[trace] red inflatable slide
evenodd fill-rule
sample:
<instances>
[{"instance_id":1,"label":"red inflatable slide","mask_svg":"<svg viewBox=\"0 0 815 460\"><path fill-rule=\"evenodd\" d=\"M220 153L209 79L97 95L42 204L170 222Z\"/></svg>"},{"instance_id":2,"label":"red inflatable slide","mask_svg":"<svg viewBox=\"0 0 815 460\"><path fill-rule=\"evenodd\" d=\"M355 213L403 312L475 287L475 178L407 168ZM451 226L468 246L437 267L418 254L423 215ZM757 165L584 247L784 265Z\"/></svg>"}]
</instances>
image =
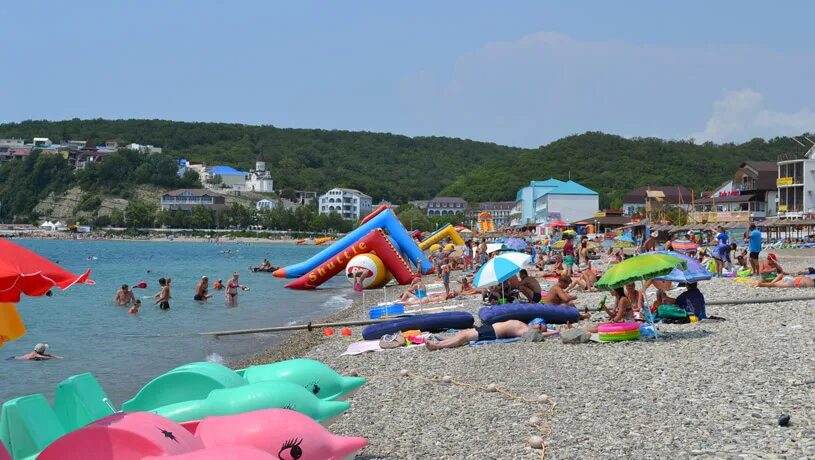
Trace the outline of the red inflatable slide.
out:
<instances>
[{"instance_id":1,"label":"red inflatable slide","mask_svg":"<svg viewBox=\"0 0 815 460\"><path fill-rule=\"evenodd\" d=\"M413 274L410 267L385 235L384 230L376 228L335 256L304 275L285 285L286 288L295 289L313 289L337 274L344 270L350 259L359 254L368 253L374 253L380 258L385 266L401 285L410 284Z\"/></svg>"}]
</instances>

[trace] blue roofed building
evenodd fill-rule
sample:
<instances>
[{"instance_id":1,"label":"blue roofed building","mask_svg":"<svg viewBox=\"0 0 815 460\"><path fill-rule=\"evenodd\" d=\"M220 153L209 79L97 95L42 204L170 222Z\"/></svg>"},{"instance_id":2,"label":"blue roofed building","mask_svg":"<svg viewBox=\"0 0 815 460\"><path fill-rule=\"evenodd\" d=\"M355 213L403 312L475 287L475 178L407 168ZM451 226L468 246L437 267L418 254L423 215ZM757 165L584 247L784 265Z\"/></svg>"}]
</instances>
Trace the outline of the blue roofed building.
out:
<instances>
[{"instance_id":1,"label":"blue roofed building","mask_svg":"<svg viewBox=\"0 0 815 460\"><path fill-rule=\"evenodd\" d=\"M203 179L208 182L214 181L216 176L220 178L220 183L226 187L238 191L244 191L246 188L246 179L249 173L245 171L238 170L229 166L218 165L206 168L205 175Z\"/></svg>"},{"instance_id":2,"label":"blue roofed building","mask_svg":"<svg viewBox=\"0 0 815 460\"><path fill-rule=\"evenodd\" d=\"M531 181L529 185L519 190L516 195L516 204L510 214L510 225L515 227L536 226L556 220L562 220L566 222L576 221L599 210L599 194L592 190L576 182L570 180L566 181L551 178L544 181Z\"/></svg>"}]
</instances>

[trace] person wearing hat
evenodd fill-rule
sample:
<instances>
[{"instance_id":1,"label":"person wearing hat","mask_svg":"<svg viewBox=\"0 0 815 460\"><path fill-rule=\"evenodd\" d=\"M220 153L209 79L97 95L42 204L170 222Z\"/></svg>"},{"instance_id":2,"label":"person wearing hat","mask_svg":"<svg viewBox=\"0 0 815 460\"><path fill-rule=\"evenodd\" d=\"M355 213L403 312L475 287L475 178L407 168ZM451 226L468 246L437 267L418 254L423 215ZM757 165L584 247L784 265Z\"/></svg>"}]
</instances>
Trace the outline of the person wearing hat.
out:
<instances>
[{"instance_id":1,"label":"person wearing hat","mask_svg":"<svg viewBox=\"0 0 815 460\"><path fill-rule=\"evenodd\" d=\"M477 328L471 328L459 331L455 334L440 341L432 340L426 340L426 348L431 351L446 348L455 348L460 347L470 342L487 341L502 339L517 338L524 337L528 332L533 330L540 332L541 338L556 335L559 331L551 331L547 330L546 324L542 318L536 318L527 324L517 320L511 320L483 325Z\"/></svg>"},{"instance_id":2,"label":"person wearing hat","mask_svg":"<svg viewBox=\"0 0 815 460\"><path fill-rule=\"evenodd\" d=\"M47 353L49 345L46 343L39 343L34 347L33 351L20 356L15 357L15 359L20 360L24 360L41 361L53 359L59 359L63 357Z\"/></svg>"}]
</instances>

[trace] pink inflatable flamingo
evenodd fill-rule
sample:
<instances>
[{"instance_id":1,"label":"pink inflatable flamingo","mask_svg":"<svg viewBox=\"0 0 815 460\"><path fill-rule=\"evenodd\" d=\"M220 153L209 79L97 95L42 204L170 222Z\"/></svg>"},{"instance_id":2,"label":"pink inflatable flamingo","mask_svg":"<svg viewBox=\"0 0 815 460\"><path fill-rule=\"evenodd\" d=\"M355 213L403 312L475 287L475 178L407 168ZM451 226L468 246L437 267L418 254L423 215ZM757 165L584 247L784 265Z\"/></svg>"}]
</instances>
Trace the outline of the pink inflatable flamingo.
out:
<instances>
[{"instance_id":1,"label":"pink inflatable flamingo","mask_svg":"<svg viewBox=\"0 0 815 460\"><path fill-rule=\"evenodd\" d=\"M285 409L266 409L236 415L207 417L200 421L184 424L186 428L194 430L195 436L208 448L220 446L250 446L275 455L282 460L336 460L344 458L365 447L367 443L366 438L338 436L331 433L316 421L301 413Z\"/></svg>"},{"instance_id":2,"label":"pink inflatable flamingo","mask_svg":"<svg viewBox=\"0 0 815 460\"><path fill-rule=\"evenodd\" d=\"M232 447L219 447L194 451L186 454L171 456L144 457L142 460L280 460L275 456L257 449L249 447L234 446Z\"/></svg>"},{"instance_id":3,"label":"pink inflatable flamingo","mask_svg":"<svg viewBox=\"0 0 815 460\"><path fill-rule=\"evenodd\" d=\"M58 439L46 448L37 458L43 460L87 459L108 460L139 460L153 456L160 457L184 454L204 448L202 442L181 426L170 420L151 413L138 412L125 414L115 414L92 423L83 428L68 434Z\"/></svg>"}]
</instances>

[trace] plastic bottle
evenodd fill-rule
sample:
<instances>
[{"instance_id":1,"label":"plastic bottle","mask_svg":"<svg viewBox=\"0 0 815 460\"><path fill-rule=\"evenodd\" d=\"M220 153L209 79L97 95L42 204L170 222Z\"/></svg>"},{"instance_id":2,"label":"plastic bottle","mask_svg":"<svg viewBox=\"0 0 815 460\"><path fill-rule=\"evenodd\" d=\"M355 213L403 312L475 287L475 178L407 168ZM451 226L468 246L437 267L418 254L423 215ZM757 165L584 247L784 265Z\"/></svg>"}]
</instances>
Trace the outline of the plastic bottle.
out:
<instances>
[{"instance_id":1,"label":"plastic bottle","mask_svg":"<svg viewBox=\"0 0 815 460\"><path fill-rule=\"evenodd\" d=\"M602 311L605 307L606 306L607 296L604 295L599 304L598 311Z\"/></svg>"}]
</instances>

